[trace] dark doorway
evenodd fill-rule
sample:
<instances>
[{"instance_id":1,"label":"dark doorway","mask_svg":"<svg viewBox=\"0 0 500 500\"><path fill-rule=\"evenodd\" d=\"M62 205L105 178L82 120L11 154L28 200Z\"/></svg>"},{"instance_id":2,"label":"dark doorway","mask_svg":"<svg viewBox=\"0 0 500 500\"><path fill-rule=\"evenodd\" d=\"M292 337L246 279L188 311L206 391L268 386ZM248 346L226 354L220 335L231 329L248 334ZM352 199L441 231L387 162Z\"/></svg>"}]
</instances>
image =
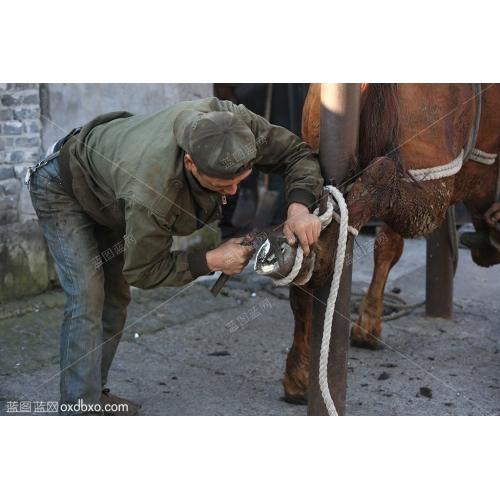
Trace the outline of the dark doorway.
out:
<instances>
[{"instance_id":1,"label":"dark doorway","mask_svg":"<svg viewBox=\"0 0 500 500\"><path fill-rule=\"evenodd\" d=\"M276 83L272 84L264 83L215 83L214 88L214 95L220 99L229 100L237 104L242 104L253 112L264 117L273 124L284 127L300 137L301 131L302 110L310 83ZM285 184L281 177L271 174L267 177L255 169L252 174L240 184L240 188L236 196L228 197L228 204L223 206L223 218L220 224L223 239L243 235L251 229L256 219L252 216L256 211L259 204L259 197L265 196L267 191L273 193L272 213L267 213L271 226L282 224L286 219Z\"/></svg>"}]
</instances>

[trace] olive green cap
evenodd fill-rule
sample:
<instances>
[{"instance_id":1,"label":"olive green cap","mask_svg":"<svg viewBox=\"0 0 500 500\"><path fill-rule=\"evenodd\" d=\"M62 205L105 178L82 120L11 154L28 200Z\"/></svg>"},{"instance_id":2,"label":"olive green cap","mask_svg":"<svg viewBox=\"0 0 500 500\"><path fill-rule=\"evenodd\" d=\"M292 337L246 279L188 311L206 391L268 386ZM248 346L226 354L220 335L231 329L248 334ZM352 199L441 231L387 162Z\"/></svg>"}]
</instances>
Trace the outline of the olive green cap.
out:
<instances>
[{"instance_id":1,"label":"olive green cap","mask_svg":"<svg viewBox=\"0 0 500 500\"><path fill-rule=\"evenodd\" d=\"M201 112L190 109L180 112L174 123L174 135L178 145L186 152L190 154L196 166L201 173L213 177L223 179L233 179L251 168L252 161L256 156L256 143L254 134L244 121L233 113L226 111Z\"/></svg>"}]
</instances>

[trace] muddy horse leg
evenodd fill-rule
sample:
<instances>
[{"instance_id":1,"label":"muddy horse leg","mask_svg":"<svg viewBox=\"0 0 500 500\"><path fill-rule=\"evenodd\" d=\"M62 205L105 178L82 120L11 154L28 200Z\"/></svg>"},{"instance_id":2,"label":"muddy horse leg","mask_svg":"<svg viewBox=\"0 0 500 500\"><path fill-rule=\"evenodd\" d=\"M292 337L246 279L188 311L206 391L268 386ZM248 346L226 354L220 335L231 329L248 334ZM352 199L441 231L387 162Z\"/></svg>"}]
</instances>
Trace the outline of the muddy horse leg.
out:
<instances>
[{"instance_id":1,"label":"muddy horse leg","mask_svg":"<svg viewBox=\"0 0 500 500\"><path fill-rule=\"evenodd\" d=\"M290 285L290 303L294 316L295 323L293 344L287 358L286 365L285 376L282 380L285 394L284 399L287 403L297 404L307 404L307 397L309 366L309 352L310 346L309 341L311 322L312 302L313 298L311 289L294 285Z\"/></svg>"},{"instance_id":2,"label":"muddy horse leg","mask_svg":"<svg viewBox=\"0 0 500 500\"><path fill-rule=\"evenodd\" d=\"M359 313L359 317L351 331L351 345L358 347L376 349L383 346L380 339L382 329L381 318L383 311L383 295L389 273L392 268L399 260L402 254L404 245L404 239L396 233L385 224L381 228L381 234L383 233L387 239L384 243L376 247L374 251L374 271L371 283L367 293L362 302Z\"/></svg>"}]
</instances>

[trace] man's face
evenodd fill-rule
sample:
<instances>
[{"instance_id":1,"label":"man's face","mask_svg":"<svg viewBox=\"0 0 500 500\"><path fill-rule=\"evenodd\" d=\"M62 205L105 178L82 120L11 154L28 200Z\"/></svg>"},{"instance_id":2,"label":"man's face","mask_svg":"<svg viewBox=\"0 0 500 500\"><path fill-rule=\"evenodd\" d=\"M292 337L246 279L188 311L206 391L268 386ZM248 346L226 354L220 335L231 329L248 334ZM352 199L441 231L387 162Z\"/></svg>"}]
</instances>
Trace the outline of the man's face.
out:
<instances>
[{"instance_id":1,"label":"man's face","mask_svg":"<svg viewBox=\"0 0 500 500\"><path fill-rule=\"evenodd\" d=\"M191 156L187 154L184 159L186 168L191 172L201 185L205 188L223 195L232 195L236 194L238 185L240 182L249 177L252 171L251 169L245 172L239 176L233 179L220 179L206 175L200 172L192 160Z\"/></svg>"}]
</instances>

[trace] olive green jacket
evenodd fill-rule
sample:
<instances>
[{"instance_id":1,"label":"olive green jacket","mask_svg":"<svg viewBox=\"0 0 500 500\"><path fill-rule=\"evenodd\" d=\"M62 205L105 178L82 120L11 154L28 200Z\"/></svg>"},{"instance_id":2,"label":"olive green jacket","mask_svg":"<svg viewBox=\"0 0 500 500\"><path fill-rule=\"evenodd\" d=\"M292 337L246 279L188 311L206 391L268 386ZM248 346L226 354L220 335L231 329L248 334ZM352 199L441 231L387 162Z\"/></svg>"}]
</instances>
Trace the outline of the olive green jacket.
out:
<instances>
[{"instance_id":1,"label":"olive green jacket","mask_svg":"<svg viewBox=\"0 0 500 500\"><path fill-rule=\"evenodd\" d=\"M207 266L205 253L192 253L184 251L170 251L174 235L189 235L205 225L222 217L221 194L204 189L184 166L184 152L176 143L173 132L173 124L178 113L189 108L201 111L231 111L245 121L255 135L257 144L257 167L267 173L277 173L285 179L287 204L298 201L309 207L319 198L323 182L317 156L314 150L298 137L281 127L272 125L243 106L213 98L201 100L183 102L151 115L135 115L125 112L103 114L83 126L81 132L65 144L59 157L62 179L69 179L70 188L86 212L97 222L111 228L127 242L136 242L125 246L123 273L129 284L146 289L162 286L180 286L210 272Z\"/></svg>"}]
</instances>

